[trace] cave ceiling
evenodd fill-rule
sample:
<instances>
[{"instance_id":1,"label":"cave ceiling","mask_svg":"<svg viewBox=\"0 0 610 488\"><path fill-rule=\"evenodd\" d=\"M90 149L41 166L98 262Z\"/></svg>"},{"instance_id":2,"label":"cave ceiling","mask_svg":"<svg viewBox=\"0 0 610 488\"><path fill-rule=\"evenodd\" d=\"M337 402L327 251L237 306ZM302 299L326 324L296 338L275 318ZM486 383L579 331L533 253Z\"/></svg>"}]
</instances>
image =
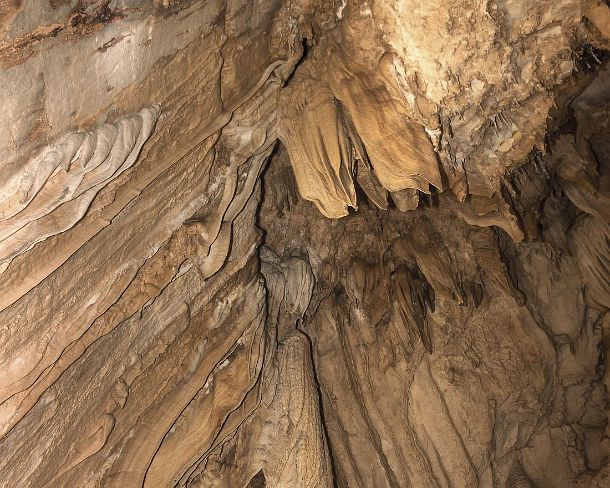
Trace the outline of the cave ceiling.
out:
<instances>
[{"instance_id":1,"label":"cave ceiling","mask_svg":"<svg viewBox=\"0 0 610 488\"><path fill-rule=\"evenodd\" d=\"M0 0L0 457L0 488L43 487L326 488L610 488L610 5L604 0Z\"/></svg>"}]
</instances>

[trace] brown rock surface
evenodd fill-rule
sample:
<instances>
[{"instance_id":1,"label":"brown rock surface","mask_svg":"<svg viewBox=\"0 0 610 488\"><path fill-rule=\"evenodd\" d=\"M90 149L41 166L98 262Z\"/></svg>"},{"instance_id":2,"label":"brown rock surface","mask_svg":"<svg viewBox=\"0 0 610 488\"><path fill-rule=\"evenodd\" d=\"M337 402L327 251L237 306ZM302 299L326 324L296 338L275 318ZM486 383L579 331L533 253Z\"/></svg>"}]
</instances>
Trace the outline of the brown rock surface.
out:
<instances>
[{"instance_id":1,"label":"brown rock surface","mask_svg":"<svg viewBox=\"0 0 610 488\"><path fill-rule=\"evenodd\" d=\"M610 8L605 0L479 1L345 0L0 0L0 329L0 487L186 487L219 488L409 487L608 488L610 481Z\"/></svg>"}]
</instances>

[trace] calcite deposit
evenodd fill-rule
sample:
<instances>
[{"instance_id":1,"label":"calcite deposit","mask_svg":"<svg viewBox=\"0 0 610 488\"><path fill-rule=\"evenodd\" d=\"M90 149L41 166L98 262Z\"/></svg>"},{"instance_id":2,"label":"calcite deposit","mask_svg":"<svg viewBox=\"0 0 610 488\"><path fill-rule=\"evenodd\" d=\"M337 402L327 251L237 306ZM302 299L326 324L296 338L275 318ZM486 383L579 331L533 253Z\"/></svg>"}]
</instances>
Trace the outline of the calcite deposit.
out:
<instances>
[{"instance_id":1,"label":"calcite deposit","mask_svg":"<svg viewBox=\"0 0 610 488\"><path fill-rule=\"evenodd\" d=\"M0 0L0 479L0 487L379 488L609 488L610 482L610 7L606 0L445 0Z\"/></svg>"}]
</instances>

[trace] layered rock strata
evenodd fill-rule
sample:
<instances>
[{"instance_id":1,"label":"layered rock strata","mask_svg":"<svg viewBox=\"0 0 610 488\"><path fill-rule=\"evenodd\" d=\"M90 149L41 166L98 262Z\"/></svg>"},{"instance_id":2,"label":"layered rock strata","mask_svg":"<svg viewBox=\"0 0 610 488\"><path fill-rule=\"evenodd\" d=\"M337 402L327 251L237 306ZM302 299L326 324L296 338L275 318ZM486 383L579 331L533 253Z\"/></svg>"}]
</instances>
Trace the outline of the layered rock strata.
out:
<instances>
[{"instance_id":1,"label":"layered rock strata","mask_svg":"<svg viewBox=\"0 0 610 488\"><path fill-rule=\"evenodd\" d=\"M602 0L522 2L347 0L122 0L0 0L0 232L0 487L405 487L605 487L610 485L608 407L610 336L610 7Z\"/></svg>"}]
</instances>

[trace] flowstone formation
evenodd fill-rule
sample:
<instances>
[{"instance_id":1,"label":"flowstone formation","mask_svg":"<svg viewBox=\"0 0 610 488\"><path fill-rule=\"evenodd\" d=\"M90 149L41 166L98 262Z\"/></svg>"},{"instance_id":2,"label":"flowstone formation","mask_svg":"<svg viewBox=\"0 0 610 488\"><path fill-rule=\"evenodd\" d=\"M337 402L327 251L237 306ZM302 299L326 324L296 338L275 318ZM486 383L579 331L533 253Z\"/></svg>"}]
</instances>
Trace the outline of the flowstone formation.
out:
<instances>
[{"instance_id":1,"label":"flowstone formation","mask_svg":"<svg viewBox=\"0 0 610 488\"><path fill-rule=\"evenodd\" d=\"M516 2L497 0L0 0L0 355L0 487L385 488L407 487L608 488L610 481L610 8L606 0Z\"/></svg>"}]
</instances>

